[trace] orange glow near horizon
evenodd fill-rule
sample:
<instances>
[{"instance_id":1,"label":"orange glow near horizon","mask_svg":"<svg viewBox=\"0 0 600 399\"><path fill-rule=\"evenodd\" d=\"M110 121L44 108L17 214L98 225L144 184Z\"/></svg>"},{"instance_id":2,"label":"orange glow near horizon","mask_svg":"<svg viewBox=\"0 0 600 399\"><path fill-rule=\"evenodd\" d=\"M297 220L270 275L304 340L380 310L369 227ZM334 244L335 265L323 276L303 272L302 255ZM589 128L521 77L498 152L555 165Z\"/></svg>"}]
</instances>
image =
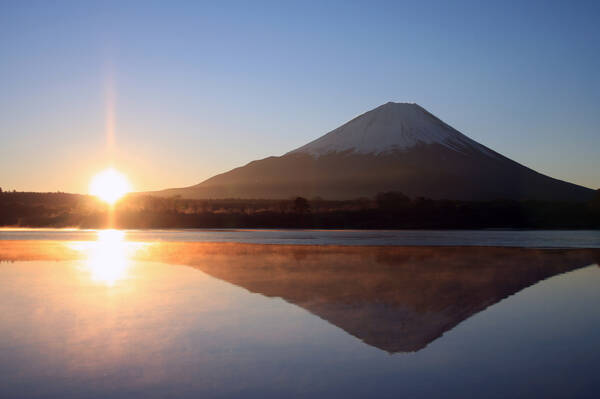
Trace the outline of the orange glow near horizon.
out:
<instances>
[{"instance_id":1,"label":"orange glow near horizon","mask_svg":"<svg viewBox=\"0 0 600 399\"><path fill-rule=\"evenodd\" d=\"M89 193L112 205L126 194L131 191L131 187L127 179L123 174L112 168L108 168L94 176L90 184Z\"/></svg>"}]
</instances>

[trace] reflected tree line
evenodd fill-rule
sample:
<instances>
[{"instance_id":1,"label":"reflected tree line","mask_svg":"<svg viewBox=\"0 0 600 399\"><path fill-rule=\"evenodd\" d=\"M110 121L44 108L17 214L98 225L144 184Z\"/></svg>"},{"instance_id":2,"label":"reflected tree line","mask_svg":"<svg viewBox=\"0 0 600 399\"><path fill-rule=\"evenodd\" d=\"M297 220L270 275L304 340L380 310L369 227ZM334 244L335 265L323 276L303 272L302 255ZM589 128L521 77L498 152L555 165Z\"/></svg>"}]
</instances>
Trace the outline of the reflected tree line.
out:
<instances>
[{"instance_id":1,"label":"reflected tree line","mask_svg":"<svg viewBox=\"0 0 600 399\"><path fill-rule=\"evenodd\" d=\"M307 199L299 197L282 200L215 199L201 200L176 197L165 198L142 195L131 195L122 199L115 205L112 218L107 217L111 211L110 207L92 196L62 193L0 192L0 226L38 227L66 227L99 228L106 227L109 219L119 228L257 228L261 227L298 228L352 228L365 229L388 228L458 228L600 228L600 189L594 199L586 203L568 202L495 200L491 201L472 201L434 200L422 197L412 198L397 192L381 193L372 198L337 201L318 198Z\"/></svg>"}]
</instances>

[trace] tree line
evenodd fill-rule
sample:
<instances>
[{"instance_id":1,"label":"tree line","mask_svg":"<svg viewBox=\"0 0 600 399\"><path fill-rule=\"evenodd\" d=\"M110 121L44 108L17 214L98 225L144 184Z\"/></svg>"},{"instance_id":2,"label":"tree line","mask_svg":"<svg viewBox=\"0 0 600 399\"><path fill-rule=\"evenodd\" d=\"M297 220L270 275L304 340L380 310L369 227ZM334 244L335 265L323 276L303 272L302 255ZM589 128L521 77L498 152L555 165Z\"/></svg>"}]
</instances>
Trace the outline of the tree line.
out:
<instances>
[{"instance_id":1,"label":"tree line","mask_svg":"<svg viewBox=\"0 0 600 399\"><path fill-rule=\"evenodd\" d=\"M124 198L116 204L110 218L111 209L93 196L61 193L0 192L0 226L101 228L106 227L133 228L329 228L380 229L463 229L502 228L595 229L600 228L600 189L594 199L588 202L515 201L511 200L481 201L434 200L426 198L410 198L402 193L392 192L381 193L372 198L336 201L319 198L308 199L301 197L279 200L216 199L196 200L177 197L164 198L150 196L132 195ZM108 227L109 219L115 225Z\"/></svg>"}]
</instances>

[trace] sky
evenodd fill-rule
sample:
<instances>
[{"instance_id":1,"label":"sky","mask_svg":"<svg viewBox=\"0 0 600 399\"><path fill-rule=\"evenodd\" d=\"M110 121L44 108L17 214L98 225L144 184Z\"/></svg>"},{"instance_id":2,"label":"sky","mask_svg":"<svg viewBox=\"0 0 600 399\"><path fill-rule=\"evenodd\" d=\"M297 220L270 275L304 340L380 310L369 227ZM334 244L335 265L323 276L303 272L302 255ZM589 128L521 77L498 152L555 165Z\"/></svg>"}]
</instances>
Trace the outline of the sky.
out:
<instances>
[{"instance_id":1,"label":"sky","mask_svg":"<svg viewBox=\"0 0 600 399\"><path fill-rule=\"evenodd\" d=\"M192 185L253 160L286 153L330 131L354 117L388 101L417 103L466 135L516 161L547 175L600 189L600 1L551 2L343 1L208 2L154 1L0 1L0 186L5 190L87 192L91 176L110 165L125 173L136 191Z\"/></svg>"}]
</instances>

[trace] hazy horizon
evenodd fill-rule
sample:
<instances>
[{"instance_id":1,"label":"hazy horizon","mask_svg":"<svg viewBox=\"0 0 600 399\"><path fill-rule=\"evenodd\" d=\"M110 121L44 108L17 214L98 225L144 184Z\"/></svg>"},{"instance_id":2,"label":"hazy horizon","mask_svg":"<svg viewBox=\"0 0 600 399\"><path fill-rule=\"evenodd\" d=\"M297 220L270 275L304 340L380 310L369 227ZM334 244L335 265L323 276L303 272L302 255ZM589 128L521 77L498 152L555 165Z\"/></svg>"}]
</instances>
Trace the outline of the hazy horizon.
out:
<instances>
[{"instance_id":1,"label":"hazy horizon","mask_svg":"<svg viewBox=\"0 0 600 399\"><path fill-rule=\"evenodd\" d=\"M388 101L417 103L472 139L543 174L592 188L600 188L600 133L600 82L596 76L600 61L597 45L600 29L596 22L600 6L592 1L573 4L543 2L483 5L473 1L450 5L440 1L421 4L328 2L320 5L262 3L258 6L241 3L222 5L179 2L173 7L159 2L96 3L56 2L5 3L0 8L0 40L1 122L0 185L4 190L87 192L91 176L112 164L128 176L135 191L188 186L257 159L283 154L309 142L353 118Z\"/></svg>"}]
</instances>

